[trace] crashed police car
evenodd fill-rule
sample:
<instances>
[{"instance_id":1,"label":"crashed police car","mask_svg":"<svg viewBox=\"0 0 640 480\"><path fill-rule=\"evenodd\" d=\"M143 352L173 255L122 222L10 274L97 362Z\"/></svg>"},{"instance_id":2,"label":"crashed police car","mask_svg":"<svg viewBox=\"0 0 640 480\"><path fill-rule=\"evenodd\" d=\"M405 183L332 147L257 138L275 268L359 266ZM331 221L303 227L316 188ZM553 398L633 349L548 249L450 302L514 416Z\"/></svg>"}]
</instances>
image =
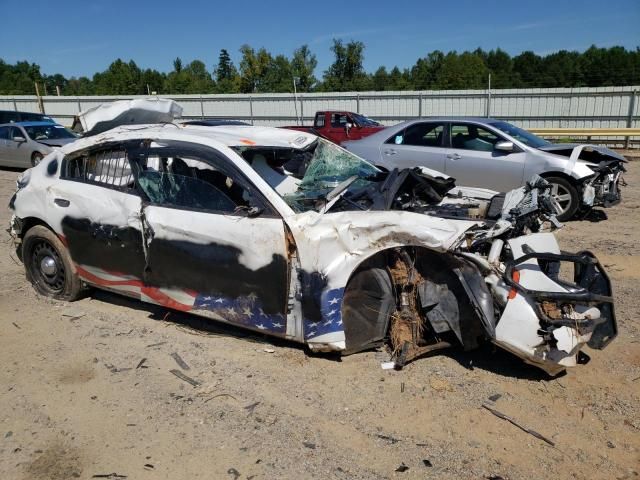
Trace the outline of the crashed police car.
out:
<instances>
[{"instance_id":1,"label":"crashed police car","mask_svg":"<svg viewBox=\"0 0 640 480\"><path fill-rule=\"evenodd\" d=\"M488 340L553 375L575 364L584 344L599 349L605 347L617 334L610 282L598 261L590 252L562 253L551 230L557 226L549 184L539 177L506 194L455 186L453 178L425 168L384 172L337 145L310 134L267 127L183 125L171 122L181 111L170 99L119 101L81 114L84 137L55 151L20 177L12 202L11 230L29 280L40 294L64 300L75 300L86 287L94 287L306 344L311 351L338 351L346 354L387 345L398 367L430 351L457 345L469 350ZM302 178L286 169L305 164Z\"/></svg>"}]
</instances>

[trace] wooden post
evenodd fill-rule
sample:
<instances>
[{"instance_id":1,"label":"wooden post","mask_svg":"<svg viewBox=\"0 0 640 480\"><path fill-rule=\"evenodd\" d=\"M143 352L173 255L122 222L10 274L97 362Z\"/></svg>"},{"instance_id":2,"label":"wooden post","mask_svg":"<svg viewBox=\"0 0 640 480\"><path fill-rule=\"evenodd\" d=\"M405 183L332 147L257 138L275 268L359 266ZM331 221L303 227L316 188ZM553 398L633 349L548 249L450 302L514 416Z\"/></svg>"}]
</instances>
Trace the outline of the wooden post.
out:
<instances>
[{"instance_id":1,"label":"wooden post","mask_svg":"<svg viewBox=\"0 0 640 480\"><path fill-rule=\"evenodd\" d=\"M45 114L44 105L39 89L38 82L33 82L35 83L35 87L37 99L38 106L40 111L40 113Z\"/></svg>"},{"instance_id":2,"label":"wooden post","mask_svg":"<svg viewBox=\"0 0 640 480\"><path fill-rule=\"evenodd\" d=\"M627 120L627 128L632 128L637 93L634 89L630 94L629 101L629 106ZM630 145L630 136L625 136L624 149L628 149Z\"/></svg>"}]
</instances>

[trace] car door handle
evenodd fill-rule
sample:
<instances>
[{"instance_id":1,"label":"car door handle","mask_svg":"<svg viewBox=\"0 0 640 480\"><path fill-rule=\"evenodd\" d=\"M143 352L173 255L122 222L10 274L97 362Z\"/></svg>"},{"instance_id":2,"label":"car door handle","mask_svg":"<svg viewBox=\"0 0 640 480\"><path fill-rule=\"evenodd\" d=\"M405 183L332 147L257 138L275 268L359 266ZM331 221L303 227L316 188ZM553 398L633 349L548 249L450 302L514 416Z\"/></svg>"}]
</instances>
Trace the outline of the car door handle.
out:
<instances>
[{"instance_id":1,"label":"car door handle","mask_svg":"<svg viewBox=\"0 0 640 480\"><path fill-rule=\"evenodd\" d=\"M55 198L54 201L55 204L61 207L67 207L70 205L70 201L62 198Z\"/></svg>"},{"instance_id":2,"label":"car door handle","mask_svg":"<svg viewBox=\"0 0 640 480\"><path fill-rule=\"evenodd\" d=\"M389 150L384 150L384 154L389 155L393 155L397 154L397 151L394 149L387 149Z\"/></svg>"},{"instance_id":3,"label":"car door handle","mask_svg":"<svg viewBox=\"0 0 640 480\"><path fill-rule=\"evenodd\" d=\"M461 155L457 154L458 153L452 153L454 154L449 154L448 153L447 158L454 160L457 160L461 158Z\"/></svg>"}]
</instances>

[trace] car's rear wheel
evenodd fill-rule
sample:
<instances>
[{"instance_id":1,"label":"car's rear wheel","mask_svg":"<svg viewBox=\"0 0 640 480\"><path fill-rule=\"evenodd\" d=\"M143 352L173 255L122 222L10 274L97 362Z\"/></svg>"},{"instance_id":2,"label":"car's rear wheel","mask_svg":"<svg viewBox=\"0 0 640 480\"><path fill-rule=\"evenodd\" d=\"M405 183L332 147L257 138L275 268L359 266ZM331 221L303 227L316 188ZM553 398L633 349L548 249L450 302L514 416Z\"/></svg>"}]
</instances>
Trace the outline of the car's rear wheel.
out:
<instances>
[{"instance_id":1,"label":"car's rear wheel","mask_svg":"<svg viewBox=\"0 0 640 480\"><path fill-rule=\"evenodd\" d=\"M43 155L42 154L38 152L34 152L32 155L31 159L31 163L34 167L39 164L42 159L43 159Z\"/></svg>"},{"instance_id":2,"label":"car's rear wheel","mask_svg":"<svg viewBox=\"0 0 640 480\"><path fill-rule=\"evenodd\" d=\"M28 230L24 237L22 256L25 267L27 279L31 282L38 293L53 298L70 301L77 299L82 289L82 283L78 275L67 250L58 237L49 229L41 225L37 225Z\"/></svg>"},{"instance_id":3,"label":"car's rear wheel","mask_svg":"<svg viewBox=\"0 0 640 480\"><path fill-rule=\"evenodd\" d=\"M551 193L559 207L557 214L557 219L562 222L569 220L574 217L580 205L580 198L577 190L573 184L568 180L561 177L550 176L545 178L551 185Z\"/></svg>"}]
</instances>

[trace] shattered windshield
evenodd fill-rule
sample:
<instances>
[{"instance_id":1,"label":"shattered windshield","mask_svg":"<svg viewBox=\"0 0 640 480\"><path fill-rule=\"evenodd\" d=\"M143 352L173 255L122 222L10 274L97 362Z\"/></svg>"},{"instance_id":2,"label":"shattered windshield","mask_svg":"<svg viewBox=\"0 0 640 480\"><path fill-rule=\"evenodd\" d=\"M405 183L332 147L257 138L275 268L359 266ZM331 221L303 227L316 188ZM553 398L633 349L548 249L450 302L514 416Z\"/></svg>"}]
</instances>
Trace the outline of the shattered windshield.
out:
<instances>
[{"instance_id":1,"label":"shattered windshield","mask_svg":"<svg viewBox=\"0 0 640 480\"><path fill-rule=\"evenodd\" d=\"M506 122L494 122L490 125L513 137L517 140L533 148L539 148L550 144L551 143L525 130Z\"/></svg>"},{"instance_id":2,"label":"shattered windshield","mask_svg":"<svg viewBox=\"0 0 640 480\"><path fill-rule=\"evenodd\" d=\"M382 172L369 163L335 144L319 137L316 146L303 178L296 192L283 197L294 210L301 211L318 208L314 201L325 199L326 195L342 182L352 177L358 177L353 183L361 186L369 181L367 180L375 177Z\"/></svg>"},{"instance_id":3,"label":"shattered windshield","mask_svg":"<svg viewBox=\"0 0 640 480\"><path fill-rule=\"evenodd\" d=\"M380 170L359 157L333 143L319 137L318 143L301 183L300 188L305 189L332 188L341 182L352 176L357 176L363 178L378 174Z\"/></svg>"}]
</instances>

